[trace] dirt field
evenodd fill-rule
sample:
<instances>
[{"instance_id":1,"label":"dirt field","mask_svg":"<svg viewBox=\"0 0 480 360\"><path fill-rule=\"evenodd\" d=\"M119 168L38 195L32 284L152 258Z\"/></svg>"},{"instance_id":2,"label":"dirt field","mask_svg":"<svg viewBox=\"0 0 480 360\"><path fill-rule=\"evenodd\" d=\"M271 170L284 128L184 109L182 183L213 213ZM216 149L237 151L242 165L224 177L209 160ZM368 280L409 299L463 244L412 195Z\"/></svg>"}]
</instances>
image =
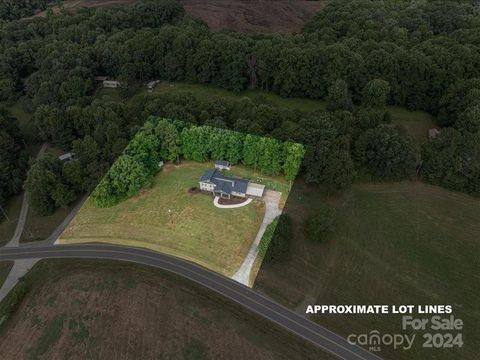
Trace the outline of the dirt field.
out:
<instances>
[{"instance_id":1,"label":"dirt field","mask_svg":"<svg viewBox=\"0 0 480 360\"><path fill-rule=\"evenodd\" d=\"M317 1L293 0L181 0L185 7L187 13L195 17L201 17L213 30L226 29L230 29L245 32L300 32L305 23L313 14L321 9L326 5L327 1L323 0Z\"/></svg>"},{"instance_id":2,"label":"dirt field","mask_svg":"<svg viewBox=\"0 0 480 360\"><path fill-rule=\"evenodd\" d=\"M311 346L246 311L221 297L178 277L154 269L121 262L57 260L47 262L43 261L32 270L26 280L30 290L0 336L0 359L123 359L290 359L331 359Z\"/></svg>"},{"instance_id":3,"label":"dirt field","mask_svg":"<svg viewBox=\"0 0 480 360\"><path fill-rule=\"evenodd\" d=\"M228 29L245 32L300 32L304 23L316 12L324 7L329 0L310 1L306 0L180 0L184 5L186 11L190 16L202 18L213 30ZM64 8L71 11L84 7L95 8L99 7L103 8L126 5L136 2L138 0L65 0ZM41 12L35 16L45 16L46 12ZM58 11L58 7L53 7L54 11Z\"/></svg>"}]
</instances>

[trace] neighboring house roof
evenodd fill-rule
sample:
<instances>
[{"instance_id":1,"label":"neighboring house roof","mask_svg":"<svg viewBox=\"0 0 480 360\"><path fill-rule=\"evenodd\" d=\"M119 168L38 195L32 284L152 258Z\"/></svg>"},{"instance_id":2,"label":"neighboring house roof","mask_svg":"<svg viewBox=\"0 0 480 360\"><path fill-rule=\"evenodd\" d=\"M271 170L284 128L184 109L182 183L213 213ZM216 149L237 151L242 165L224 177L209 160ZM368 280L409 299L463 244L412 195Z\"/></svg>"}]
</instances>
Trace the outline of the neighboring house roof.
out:
<instances>
[{"instance_id":1,"label":"neighboring house roof","mask_svg":"<svg viewBox=\"0 0 480 360\"><path fill-rule=\"evenodd\" d=\"M438 129L434 128L428 130L428 134L430 138L434 138L440 134L440 131Z\"/></svg>"},{"instance_id":2,"label":"neighboring house roof","mask_svg":"<svg viewBox=\"0 0 480 360\"><path fill-rule=\"evenodd\" d=\"M215 163L216 167L217 166L229 167L230 166L230 162L225 160L216 160Z\"/></svg>"},{"instance_id":3,"label":"neighboring house roof","mask_svg":"<svg viewBox=\"0 0 480 360\"><path fill-rule=\"evenodd\" d=\"M73 153L69 152L64 154L63 154L59 156L59 160L61 160L61 161L73 159L74 155Z\"/></svg>"},{"instance_id":4,"label":"neighboring house roof","mask_svg":"<svg viewBox=\"0 0 480 360\"><path fill-rule=\"evenodd\" d=\"M250 181L239 177L231 176L226 176L216 169L209 169L204 172L200 179L200 182L208 183L216 185L214 191L227 194L231 194L233 192L245 194Z\"/></svg>"}]
</instances>

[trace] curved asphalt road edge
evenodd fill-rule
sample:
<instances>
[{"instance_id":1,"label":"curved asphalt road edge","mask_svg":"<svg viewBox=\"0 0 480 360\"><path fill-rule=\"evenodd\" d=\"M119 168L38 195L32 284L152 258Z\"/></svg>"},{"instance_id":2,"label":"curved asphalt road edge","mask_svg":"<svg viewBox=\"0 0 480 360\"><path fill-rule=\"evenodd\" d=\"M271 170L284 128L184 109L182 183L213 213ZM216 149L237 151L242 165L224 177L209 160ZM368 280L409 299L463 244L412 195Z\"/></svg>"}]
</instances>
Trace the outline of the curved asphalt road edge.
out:
<instances>
[{"instance_id":1,"label":"curved asphalt road edge","mask_svg":"<svg viewBox=\"0 0 480 360\"><path fill-rule=\"evenodd\" d=\"M133 262L162 269L176 274L193 281L222 295L309 342L340 359L353 360L377 360L382 359L377 356L358 346L349 344L346 339L305 318L249 288L235 281L188 261L168 255L144 249L122 246L99 244L83 244L79 245L49 245L36 247L0 248L0 260L68 258L91 258L117 260Z\"/></svg>"}]
</instances>

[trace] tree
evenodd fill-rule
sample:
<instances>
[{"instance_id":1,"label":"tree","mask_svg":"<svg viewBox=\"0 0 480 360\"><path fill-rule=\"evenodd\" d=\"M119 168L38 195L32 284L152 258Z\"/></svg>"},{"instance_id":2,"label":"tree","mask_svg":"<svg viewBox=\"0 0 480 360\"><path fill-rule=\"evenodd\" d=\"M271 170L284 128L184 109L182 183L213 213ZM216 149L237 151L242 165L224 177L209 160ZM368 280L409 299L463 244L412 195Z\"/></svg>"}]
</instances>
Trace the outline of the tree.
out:
<instances>
[{"instance_id":1,"label":"tree","mask_svg":"<svg viewBox=\"0 0 480 360\"><path fill-rule=\"evenodd\" d=\"M28 172L27 179L25 185L26 190L30 193L29 200L30 204L39 215L44 216L52 214L58 206L64 204L60 198L65 192L64 184L61 183L62 167L62 163L56 158L47 154L34 162Z\"/></svg>"},{"instance_id":2,"label":"tree","mask_svg":"<svg viewBox=\"0 0 480 360\"><path fill-rule=\"evenodd\" d=\"M283 169L285 174L285 178L290 181L293 181L296 177L299 171L305 152L305 148L300 144L296 143L286 142L284 145L285 161L284 159Z\"/></svg>"},{"instance_id":3,"label":"tree","mask_svg":"<svg viewBox=\"0 0 480 360\"><path fill-rule=\"evenodd\" d=\"M362 104L364 107L381 108L385 108L387 104L387 100L390 92L390 86L388 82L384 80L380 79L373 79L367 83L362 92Z\"/></svg>"},{"instance_id":4,"label":"tree","mask_svg":"<svg viewBox=\"0 0 480 360\"><path fill-rule=\"evenodd\" d=\"M456 128L463 132L468 133L475 133L480 132L480 103L479 105L475 105L467 108L463 113L461 113L458 119L455 124L455 128Z\"/></svg>"},{"instance_id":5,"label":"tree","mask_svg":"<svg viewBox=\"0 0 480 360\"><path fill-rule=\"evenodd\" d=\"M258 163L260 170L264 173L268 175L277 175L281 172L282 168L282 160L284 156L282 143L276 139L265 137L261 137L259 144L259 150Z\"/></svg>"},{"instance_id":6,"label":"tree","mask_svg":"<svg viewBox=\"0 0 480 360\"><path fill-rule=\"evenodd\" d=\"M462 191L478 195L480 194L480 133L471 134L461 132L451 128L446 128L434 139L423 145L422 150L422 158L423 162L422 173L422 178L426 181L433 184L440 185L453 190Z\"/></svg>"},{"instance_id":7,"label":"tree","mask_svg":"<svg viewBox=\"0 0 480 360\"><path fill-rule=\"evenodd\" d=\"M351 96L349 90L348 84L343 80L338 79L329 87L327 99L327 109L331 111L342 110L353 111L353 104Z\"/></svg>"},{"instance_id":8,"label":"tree","mask_svg":"<svg viewBox=\"0 0 480 360\"><path fill-rule=\"evenodd\" d=\"M316 211L310 215L307 221L305 228L305 234L307 239L312 242L323 242L330 234L333 230L335 222L335 210L331 208L323 208Z\"/></svg>"},{"instance_id":9,"label":"tree","mask_svg":"<svg viewBox=\"0 0 480 360\"><path fill-rule=\"evenodd\" d=\"M413 174L415 165L415 160L413 155L411 142L409 138L399 133L394 127L387 125L381 125L375 128L366 130L355 143L355 157L359 164L365 168L375 179L401 179Z\"/></svg>"},{"instance_id":10,"label":"tree","mask_svg":"<svg viewBox=\"0 0 480 360\"><path fill-rule=\"evenodd\" d=\"M16 119L4 108L0 106L0 195L0 206L3 206L6 199L21 190L27 164L28 157L23 144L24 144Z\"/></svg>"},{"instance_id":11,"label":"tree","mask_svg":"<svg viewBox=\"0 0 480 360\"><path fill-rule=\"evenodd\" d=\"M160 119L155 127L155 133L159 138L161 144L160 157L168 161L179 161L181 141L180 136L175 126L169 121L165 119Z\"/></svg>"},{"instance_id":12,"label":"tree","mask_svg":"<svg viewBox=\"0 0 480 360\"><path fill-rule=\"evenodd\" d=\"M306 182L322 185L329 191L343 189L349 187L353 182L355 174L354 166L349 151L341 148L333 142L323 142L314 147L310 147L306 154L305 160L306 174Z\"/></svg>"},{"instance_id":13,"label":"tree","mask_svg":"<svg viewBox=\"0 0 480 360\"><path fill-rule=\"evenodd\" d=\"M244 165L257 169L259 161L260 151L259 145L260 143L260 138L256 136L252 135L246 135L245 137L243 149L243 159L242 161Z\"/></svg>"}]
</instances>

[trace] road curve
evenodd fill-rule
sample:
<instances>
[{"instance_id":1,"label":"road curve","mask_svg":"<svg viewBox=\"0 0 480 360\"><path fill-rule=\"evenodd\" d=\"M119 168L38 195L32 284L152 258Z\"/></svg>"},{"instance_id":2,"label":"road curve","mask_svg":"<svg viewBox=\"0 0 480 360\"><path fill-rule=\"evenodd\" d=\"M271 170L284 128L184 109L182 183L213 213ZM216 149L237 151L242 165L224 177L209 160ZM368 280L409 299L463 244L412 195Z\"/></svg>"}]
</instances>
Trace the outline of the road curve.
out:
<instances>
[{"instance_id":1,"label":"road curve","mask_svg":"<svg viewBox=\"0 0 480 360\"><path fill-rule=\"evenodd\" d=\"M174 273L191 280L220 294L310 342L327 352L341 359L351 360L379 360L379 357L360 347L349 344L346 340L325 328L303 317L247 287L235 281L195 264L179 258L145 249L103 244L81 244L77 245L49 245L38 247L0 248L0 261L36 258L40 259L63 258L92 258L128 261L155 267Z\"/></svg>"}]
</instances>

